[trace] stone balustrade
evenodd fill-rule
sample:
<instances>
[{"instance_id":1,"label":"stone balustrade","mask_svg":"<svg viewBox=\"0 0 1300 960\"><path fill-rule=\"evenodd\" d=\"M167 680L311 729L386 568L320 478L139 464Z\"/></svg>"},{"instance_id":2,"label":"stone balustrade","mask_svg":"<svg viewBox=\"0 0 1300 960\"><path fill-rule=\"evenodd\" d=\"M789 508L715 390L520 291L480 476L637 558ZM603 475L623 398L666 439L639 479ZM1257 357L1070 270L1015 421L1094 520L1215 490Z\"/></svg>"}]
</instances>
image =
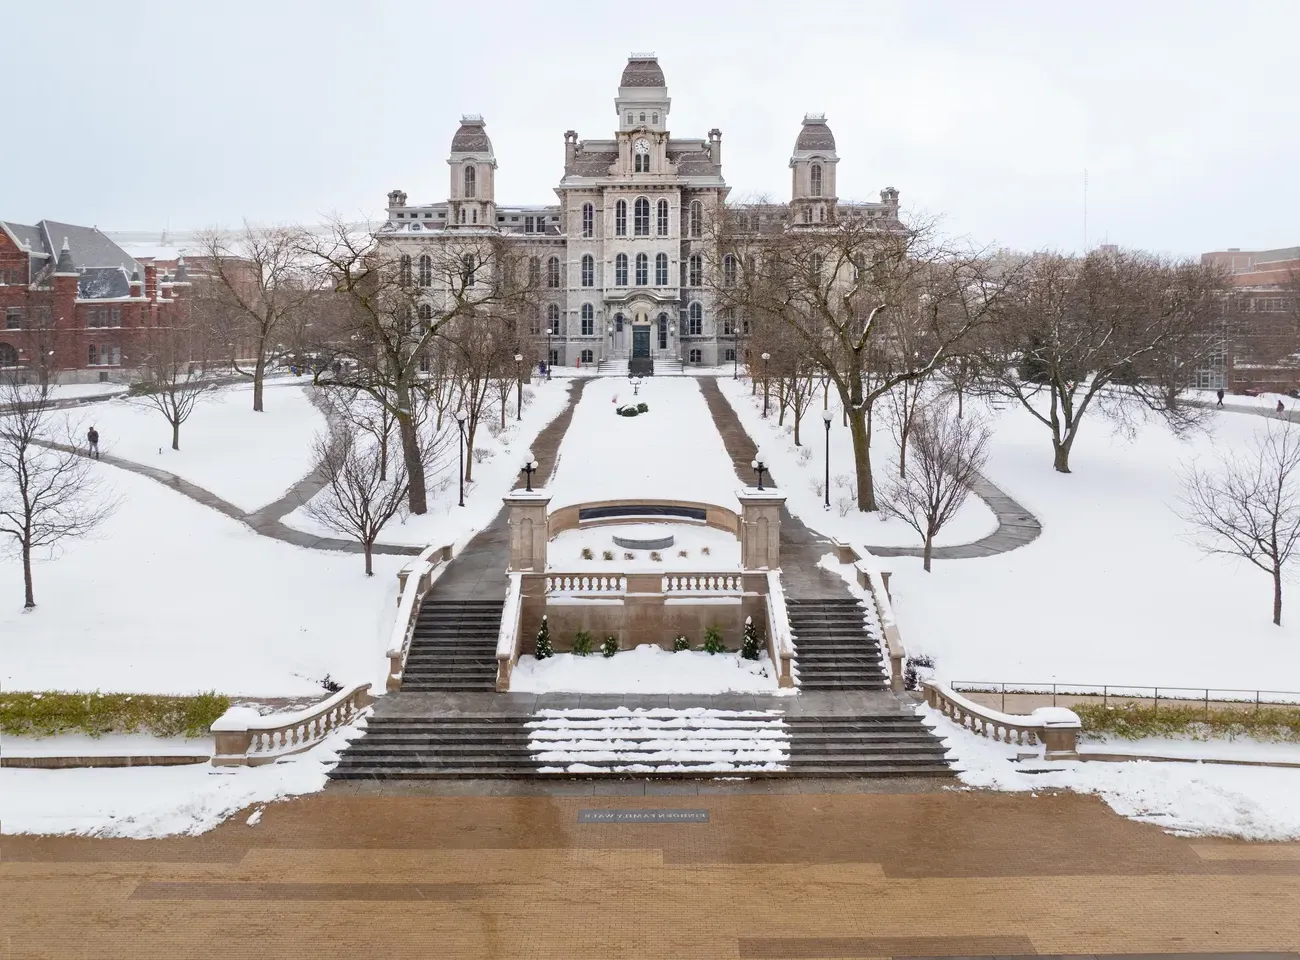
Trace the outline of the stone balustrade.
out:
<instances>
[{"instance_id":1,"label":"stone balustrade","mask_svg":"<svg viewBox=\"0 0 1300 960\"><path fill-rule=\"evenodd\" d=\"M626 590L626 579L624 575L553 573L546 573L546 595L563 594L581 596L587 595L614 596L623 594Z\"/></svg>"},{"instance_id":2,"label":"stone balustrade","mask_svg":"<svg viewBox=\"0 0 1300 960\"><path fill-rule=\"evenodd\" d=\"M249 707L233 707L214 722L210 728L215 738L214 766L256 766L274 762L281 758L311 749L332 732L354 720L372 701L369 682L344 688L320 703L302 710L264 715Z\"/></svg>"},{"instance_id":3,"label":"stone balustrade","mask_svg":"<svg viewBox=\"0 0 1300 960\"><path fill-rule=\"evenodd\" d=\"M738 573L703 573L667 574L662 577L662 590L665 594L678 595L715 595L738 594L743 590L742 574Z\"/></svg>"},{"instance_id":4,"label":"stone balustrade","mask_svg":"<svg viewBox=\"0 0 1300 960\"><path fill-rule=\"evenodd\" d=\"M793 650L789 629L789 617L779 571L768 571L766 578L765 609L767 632L768 651L773 663L778 671L778 685L782 687L793 687Z\"/></svg>"},{"instance_id":5,"label":"stone balustrade","mask_svg":"<svg viewBox=\"0 0 1300 960\"><path fill-rule=\"evenodd\" d=\"M430 546L414 560L399 571L398 611L387 654L390 664L386 686L387 692L398 692L401 688L405 661L423 598L428 592L442 567L452 559L453 548L450 544L436 547Z\"/></svg>"},{"instance_id":6,"label":"stone balustrade","mask_svg":"<svg viewBox=\"0 0 1300 960\"><path fill-rule=\"evenodd\" d=\"M1077 744L1081 726L1080 718L1069 709L1049 707L1035 709L1030 716L1009 715L975 703L940 682L926 680L922 684L928 704L959 725L987 738L1020 745L1043 745L1045 759L1078 759Z\"/></svg>"},{"instance_id":7,"label":"stone balustrade","mask_svg":"<svg viewBox=\"0 0 1300 960\"><path fill-rule=\"evenodd\" d=\"M497 692L504 692L509 690L511 672L520 655L523 636L523 614L524 610L523 587L523 575L518 573L509 573L507 591L503 609L496 650L497 674L495 684Z\"/></svg>"}]
</instances>

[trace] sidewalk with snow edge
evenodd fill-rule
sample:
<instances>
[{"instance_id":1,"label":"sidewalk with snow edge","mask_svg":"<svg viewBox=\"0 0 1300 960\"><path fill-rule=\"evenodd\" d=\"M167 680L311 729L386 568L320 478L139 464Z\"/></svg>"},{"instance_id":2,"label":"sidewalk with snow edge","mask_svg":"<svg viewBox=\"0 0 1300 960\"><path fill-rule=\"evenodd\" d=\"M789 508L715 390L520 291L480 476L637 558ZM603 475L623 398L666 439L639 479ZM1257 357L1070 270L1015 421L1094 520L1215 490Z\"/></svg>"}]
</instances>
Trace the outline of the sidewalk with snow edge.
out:
<instances>
[{"instance_id":1,"label":"sidewalk with snow edge","mask_svg":"<svg viewBox=\"0 0 1300 960\"><path fill-rule=\"evenodd\" d=\"M736 652L711 654L698 650L666 651L654 644L641 644L630 650L624 650L607 659L597 649L587 657L564 652L539 661L532 655L522 655L511 674L510 691L516 693L547 693L551 692L653 694L763 693L781 695L797 693L794 688L778 688L777 672L766 652L754 661L744 659Z\"/></svg>"}]
</instances>

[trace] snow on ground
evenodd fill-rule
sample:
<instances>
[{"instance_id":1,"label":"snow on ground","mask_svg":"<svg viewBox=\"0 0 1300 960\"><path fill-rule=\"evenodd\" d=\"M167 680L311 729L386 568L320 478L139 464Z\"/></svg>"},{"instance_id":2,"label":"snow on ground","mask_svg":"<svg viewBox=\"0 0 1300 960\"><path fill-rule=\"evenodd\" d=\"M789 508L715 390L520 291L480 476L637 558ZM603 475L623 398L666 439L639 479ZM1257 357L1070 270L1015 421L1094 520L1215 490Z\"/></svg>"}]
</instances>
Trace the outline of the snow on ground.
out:
<instances>
[{"instance_id":1,"label":"snow on ground","mask_svg":"<svg viewBox=\"0 0 1300 960\"><path fill-rule=\"evenodd\" d=\"M550 382L536 381L525 389L525 403L521 421L515 421L515 396L513 392L507 405L506 428L493 435L500 425L500 406L490 402L486 407L474 438L474 450L483 452L473 465L473 482L466 487L464 508L459 506L458 461L459 430L453 418L446 417L445 457L427 478L429 502L427 514L393 519L380 534L379 543L419 546L463 543L490 523L502 507L502 497L514 487L523 455L541 431L566 408L570 382L556 378ZM298 508L282 520L291 528L324 536L339 536L307 515L306 508ZM544 473L551 465L542 463L541 469Z\"/></svg>"},{"instance_id":2,"label":"snow on ground","mask_svg":"<svg viewBox=\"0 0 1300 960\"><path fill-rule=\"evenodd\" d=\"M1085 420L1071 455L1072 474L1055 473L1048 431L1021 408L1008 406L997 420L986 475L1039 517L1044 531L1032 544L996 557L935 562L932 574L922 572L919 560L898 557L882 561L894 570L891 591L907 650L936 657L938 677L947 680L1201 687L1300 691L1300 593L1290 587L1281 628L1271 625L1271 580L1253 567L1222 557L1207 557L1185 538L1189 528L1175 513L1180 463L1198 457L1210 462L1223 448L1247 446L1253 434L1270 426L1267 419L1235 413L1217 413L1210 430L1181 441L1156 421L1142 425L1133 441L1114 434L1103 419Z\"/></svg>"},{"instance_id":3,"label":"snow on ground","mask_svg":"<svg viewBox=\"0 0 1300 960\"><path fill-rule=\"evenodd\" d=\"M81 437L92 424L99 432L102 453L169 471L250 512L273 502L312 470L312 444L317 433L325 427L325 419L296 381L267 381L262 414L252 411L252 384L219 388L205 393L180 429L180 451L171 450L171 427L162 414L145 400L122 397L76 412Z\"/></svg>"},{"instance_id":4,"label":"snow on ground","mask_svg":"<svg viewBox=\"0 0 1300 960\"><path fill-rule=\"evenodd\" d=\"M210 830L237 812L252 805L319 791L325 786L327 773L345 742L360 734L355 726L339 730L311 751L260 767L213 767L207 763L168 767L45 770L0 768L0 820L5 834L73 834L141 839L181 834L196 835ZM260 806L247 820L251 828L260 820Z\"/></svg>"},{"instance_id":5,"label":"snow on ground","mask_svg":"<svg viewBox=\"0 0 1300 960\"><path fill-rule=\"evenodd\" d=\"M159 737L140 732L139 734L107 734L97 737L81 734L63 734L45 737L0 736L0 753L7 757L126 756L212 756L214 749L213 738Z\"/></svg>"},{"instance_id":6,"label":"snow on ground","mask_svg":"<svg viewBox=\"0 0 1300 960\"><path fill-rule=\"evenodd\" d=\"M602 657L597 649L587 657L561 653L541 661L530 655L521 656L511 675L511 692L558 692L666 694L778 692L776 673L766 654L756 661L743 660L738 653L710 654L695 650L670 652L652 644L642 644L631 650L622 651L611 658Z\"/></svg>"},{"instance_id":7,"label":"snow on ground","mask_svg":"<svg viewBox=\"0 0 1300 960\"><path fill-rule=\"evenodd\" d=\"M70 384L54 385L51 389L52 399L59 400L80 399L110 396L125 393L128 388L126 384L110 382L106 383Z\"/></svg>"},{"instance_id":8,"label":"snow on ground","mask_svg":"<svg viewBox=\"0 0 1300 960\"><path fill-rule=\"evenodd\" d=\"M559 450L560 466L549 488L552 495L550 509L586 502L614 499L659 499L704 502L738 511L736 475L695 378L646 378L635 396L628 378L610 377L590 381ZM617 406L645 402L650 410L636 417L623 417L615 413Z\"/></svg>"},{"instance_id":9,"label":"snow on ground","mask_svg":"<svg viewBox=\"0 0 1300 960\"><path fill-rule=\"evenodd\" d=\"M1055 788L1098 794L1118 814L1180 834L1240 837L1251 840L1300 840L1300 770L1189 763L1071 761L1011 764L1018 747L978 736L956 725L924 704L917 709L942 738L962 782L970 786L1009 791L1034 791ZM1028 769L1050 771L1029 774Z\"/></svg>"},{"instance_id":10,"label":"snow on ground","mask_svg":"<svg viewBox=\"0 0 1300 960\"><path fill-rule=\"evenodd\" d=\"M1145 738L1135 741L1117 737L1091 737L1081 742L1079 748L1082 753L1131 755L1135 757L1149 756L1180 757L1202 760L1226 760L1300 764L1300 742L1262 742L1250 737L1243 736L1229 739L1218 738L1202 739L1180 738Z\"/></svg>"},{"instance_id":11,"label":"snow on ground","mask_svg":"<svg viewBox=\"0 0 1300 960\"><path fill-rule=\"evenodd\" d=\"M606 570L621 572L670 571L739 571L741 558L740 543L731 533L704 526L680 523L632 523L601 525L561 532L550 540L547 550L548 569L578 573L600 573ZM656 561L650 557L651 550L629 550L614 543L613 537L643 541L665 538L670 535L674 537L674 546L657 551L663 559ZM583 548L592 550L593 559L582 559ZM613 553L613 560L603 559L604 550ZM632 559L624 557L630 552Z\"/></svg>"},{"instance_id":12,"label":"snow on ground","mask_svg":"<svg viewBox=\"0 0 1300 960\"><path fill-rule=\"evenodd\" d=\"M923 539L902 520L885 518L883 513L864 514L854 508L856 486L852 444L848 428L843 423L838 399L831 393L829 408L833 415L830 432L830 510L825 509L826 435L820 394L802 419L800 447L794 446L792 414L787 414L785 426L778 426L776 398L770 399L768 419L762 418L762 389L752 395L749 380L721 378L717 382L745 429L769 461L791 512L817 531L845 542L894 546L922 546ZM935 539L937 545L964 543L979 539L997 528L996 516L978 497L971 497ZM878 500L883 496L888 480L897 474L897 446L885 421L885 404L881 402L871 444L873 473Z\"/></svg>"},{"instance_id":13,"label":"snow on ground","mask_svg":"<svg viewBox=\"0 0 1300 960\"><path fill-rule=\"evenodd\" d=\"M1300 402L1284 394L1278 393L1262 393L1254 398L1240 394L1225 393L1223 402L1225 407L1230 409L1234 407L1266 411L1275 411L1278 402L1282 401L1285 410L1293 414L1300 413ZM1217 392L1212 390L1189 390L1188 393L1196 400L1209 404L1217 404Z\"/></svg>"},{"instance_id":14,"label":"snow on ground","mask_svg":"<svg viewBox=\"0 0 1300 960\"><path fill-rule=\"evenodd\" d=\"M23 613L21 564L15 556L0 554L0 690L90 690L184 694L202 691L273 696L321 694L318 682L327 673L341 682L384 682L400 558L375 556L376 576L366 579L360 555L307 550L255 535L250 529L155 482L103 464L99 468L122 501L93 539L66 542L59 559L38 561L33 572L37 609Z\"/></svg>"}]
</instances>

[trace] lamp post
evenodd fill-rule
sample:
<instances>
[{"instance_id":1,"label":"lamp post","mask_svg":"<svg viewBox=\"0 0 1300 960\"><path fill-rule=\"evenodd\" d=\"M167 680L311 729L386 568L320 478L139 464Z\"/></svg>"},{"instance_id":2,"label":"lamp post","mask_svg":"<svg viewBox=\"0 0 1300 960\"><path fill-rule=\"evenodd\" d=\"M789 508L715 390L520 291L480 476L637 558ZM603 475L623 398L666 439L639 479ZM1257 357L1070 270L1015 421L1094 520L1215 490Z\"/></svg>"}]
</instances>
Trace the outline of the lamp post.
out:
<instances>
[{"instance_id":1,"label":"lamp post","mask_svg":"<svg viewBox=\"0 0 1300 960\"><path fill-rule=\"evenodd\" d=\"M538 461L535 459L532 451L529 450L525 452L520 470L526 474L526 492L532 492L531 479L533 472L538 469Z\"/></svg>"},{"instance_id":2,"label":"lamp post","mask_svg":"<svg viewBox=\"0 0 1300 960\"><path fill-rule=\"evenodd\" d=\"M552 350L552 337L554 330L552 323L548 319L547 330L547 346L546 369L546 377L549 382L551 379L551 371L553 351Z\"/></svg>"},{"instance_id":3,"label":"lamp post","mask_svg":"<svg viewBox=\"0 0 1300 960\"><path fill-rule=\"evenodd\" d=\"M734 328L732 336L733 342L733 380L738 380L738 369L739 337Z\"/></svg>"},{"instance_id":4,"label":"lamp post","mask_svg":"<svg viewBox=\"0 0 1300 960\"><path fill-rule=\"evenodd\" d=\"M672 345L675 338L675 321L670 321L668 325L668 331L670 343L670 350L675 348ZM677 343L678 354L678 359L680 359L680 343Z\"/></svg>"},{"instance_id":5,"label":"lamp post","mask_svg":"<svg viewBox=\"0 0 1300 960\"><path fill-rule=\"evenodd\" d=\"M464 508L464 465L465 425L468 415L463 411L458 411L455 416L460 436L460 441L458 446L459 506Z\"/></svg>"},{"instance_id":6,"label":"lamp post","mask_svg":"<svg viewBox=\"0 0 1300 960\"><path fill-rule=\"evenodd\" d=\"M770 353L765 352L760 355L763 362L764 396L763 418L767 418L769 414L769 391L768 366L770 359Z\"/></svg>"},{"instance_id":7,"label":"lamp post","mask_svg":"<svg viewBox=\"0 0 1300 960\"><path fill-rule=\"evenodd\" d=\"M522 400L522 373L521 366L523 359L522 354L516 352L514 359L516 366L517 392L517 422L521 420Z\"/></svg>"},{"instance_id":8,"label":"lamp post","mask_svg":"<svg viewBox=\"0 0 1300 960\"><path fill-rule=\"evenodd\" d=\"M764 490L763 481L763 476L767 469L766 460L761 450L756 450L755 457L751 463L752 468L756 471L758 480L757 488L760 492Z\"/></svg>"},{"instance_id":9,"label":"lamp post","mask_svg":"<svg viewBox=\"0 0 1300 960\"><path fill-rule=\"evenodd\" d=\"M830 510L829 493L829 436L833 415L829 410L825 410L822 416L824 422L826 439L825 452L825 496L824 509Z\"/></svg>"}]
</instances>

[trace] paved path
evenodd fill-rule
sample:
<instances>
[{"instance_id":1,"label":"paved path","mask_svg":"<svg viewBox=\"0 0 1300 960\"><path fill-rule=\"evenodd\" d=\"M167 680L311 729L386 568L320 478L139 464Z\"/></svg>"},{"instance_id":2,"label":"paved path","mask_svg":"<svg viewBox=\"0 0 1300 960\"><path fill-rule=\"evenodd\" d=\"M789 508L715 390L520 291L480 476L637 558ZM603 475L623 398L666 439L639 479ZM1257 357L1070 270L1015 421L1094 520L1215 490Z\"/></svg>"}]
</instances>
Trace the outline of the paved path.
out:
<instances>
[{"instance_id":1,"label":"paved path","mask_svg":"<svg viewBox=\"0 0 1300 960\"><path fill-rule=\"evenodd\" d=\"M146 841L5 836L0 869L0 955L7 960L129 960L213 957L355 960L359 957L568 960L753 960L888 957L1163 954L1199 951L1198 960L1233 951L1279 951L1276 960L1296 960L1300 939L1300 845L1179 838L1117 816L1097 797L1068 793L999 793L853 782L702 782L686 797L680 785L648 782L539 784L500 781L493 796L454 796L469 784L411 784L408 795L369 796L370 783L339 784L315 795L267 805L253 827L246 811L202 836ZM704 810L707 823L582 823L580 809Z\"/></svg>"},{"instance_id":2,"label":"paved path","mask_svg":"<svg viewBox=\"0 0 1300 960\"><path fill-rule=\"evenodd\" d=\"M1041 533L1041 524L1033 514L985 477L981 475L972 486L972 491L983 500L996 515L998 526L993 532L977 541L965 544L933 547L932 554L934 559L966 559L992 556L1012 551L1035 540ZM875 546L869 545L864 548L877 557L923 557L922 547Z\"/></svg>"}]
</instances>

